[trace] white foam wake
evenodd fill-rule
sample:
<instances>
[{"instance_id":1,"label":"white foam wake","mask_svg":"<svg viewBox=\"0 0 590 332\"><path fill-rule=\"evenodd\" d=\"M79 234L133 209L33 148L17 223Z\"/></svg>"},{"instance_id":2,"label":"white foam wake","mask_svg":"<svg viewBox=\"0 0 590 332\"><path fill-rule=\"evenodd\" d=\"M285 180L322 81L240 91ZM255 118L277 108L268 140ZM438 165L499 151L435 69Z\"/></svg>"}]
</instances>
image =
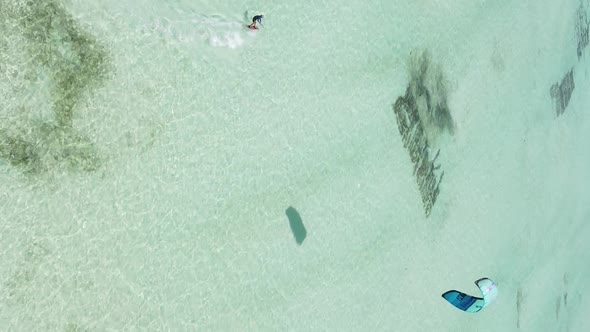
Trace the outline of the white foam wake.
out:
<instances>
[{"instance_id":1,"label":"white foam wake","mask_svg":"<svg viewBox=\"0 0 590 332\"><path fill-rule=\"evenodd\" d=\"M243 46L247 39L255 36L254 32L247 30L244 23L237 20L231 20L218 16L211 16L203 15L195 18L184 20L172 20L165 18L159 18L145 25L141 29L141 33L149 35L156 35L166 39L171 39L179 42L188 43L204 42L213 47L223 47L233 49Z\"/></svg>"}]
</instances>

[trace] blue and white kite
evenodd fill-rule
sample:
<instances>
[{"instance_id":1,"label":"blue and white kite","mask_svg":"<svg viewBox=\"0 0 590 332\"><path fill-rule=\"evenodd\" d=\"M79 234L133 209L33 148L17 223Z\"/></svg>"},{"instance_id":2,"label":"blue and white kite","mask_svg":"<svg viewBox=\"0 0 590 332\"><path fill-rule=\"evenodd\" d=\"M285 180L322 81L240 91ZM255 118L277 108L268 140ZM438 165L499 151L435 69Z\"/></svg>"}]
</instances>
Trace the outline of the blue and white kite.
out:
<instances>
[{"instance_id":1,"label":"blue and white kite","mask_svg":"<svg viewBox=\"0 0 590 332\"><path fill-rule=\"evenodd\" d=\"M482 298L475 297L455 290L445 292L442 296L444 298L450 303L459 309L467 312L476 313L495 300L498 294L497 288L494 282L487 278L483 278L476 281L475 282L482 294Z\"/></svg>"}]
</instances>

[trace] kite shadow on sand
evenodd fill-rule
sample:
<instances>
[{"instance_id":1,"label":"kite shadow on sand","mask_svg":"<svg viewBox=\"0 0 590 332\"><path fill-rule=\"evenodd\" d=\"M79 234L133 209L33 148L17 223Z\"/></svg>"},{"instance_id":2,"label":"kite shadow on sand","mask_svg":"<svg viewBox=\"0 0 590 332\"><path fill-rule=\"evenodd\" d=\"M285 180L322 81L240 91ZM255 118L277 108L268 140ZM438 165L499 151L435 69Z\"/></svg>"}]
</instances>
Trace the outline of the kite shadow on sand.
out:
<instances>
[{"instance_id":1,"label":"kite shadow on sand","mask_svg":"<svg viewBox=\"0 0 590 332\"><path fill-rule=\"evenodd\" d=\"M293 234L298 245L301 245L306 238L307 232L300 215L296 209L291 206L286 209L285 212L288 218L290 227Z\"/></svg>"}]
</instances>

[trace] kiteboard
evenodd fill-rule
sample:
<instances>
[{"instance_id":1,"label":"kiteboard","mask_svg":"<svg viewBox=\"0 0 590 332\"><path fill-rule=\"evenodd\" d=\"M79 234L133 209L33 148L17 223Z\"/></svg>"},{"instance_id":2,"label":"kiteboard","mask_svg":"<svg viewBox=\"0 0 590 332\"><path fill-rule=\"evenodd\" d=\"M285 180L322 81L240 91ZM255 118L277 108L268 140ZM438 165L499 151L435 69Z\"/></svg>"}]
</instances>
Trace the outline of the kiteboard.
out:
<instances>
[{"instance_id":1,"label":"kiteboard","mask_svg":"<svg viewBox=\"0 0 590 332\"><path fill-rule=\"evenodd\" d=\"M248 28L251 30L258 30L258 27L250 25L247 25L247 29Z\"/></svg>"}]
</instances>

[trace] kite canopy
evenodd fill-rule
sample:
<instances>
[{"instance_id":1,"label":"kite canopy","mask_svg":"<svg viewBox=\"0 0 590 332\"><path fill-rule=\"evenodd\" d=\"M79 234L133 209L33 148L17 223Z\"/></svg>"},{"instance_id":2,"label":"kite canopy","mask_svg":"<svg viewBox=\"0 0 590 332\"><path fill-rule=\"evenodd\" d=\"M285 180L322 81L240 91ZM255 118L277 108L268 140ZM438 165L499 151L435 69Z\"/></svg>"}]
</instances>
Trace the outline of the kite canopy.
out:
<instances>
[{"instance_id":1,"label":"kite canopy","mask_svg":"<svg viewBox=\"0 0 590 332\"><path fill-rule=\"evenodd\" d=\"M494 282L488 278L483 278L476 281L475 282L482 294L482 298L476 297L454 290L445 292L442 296L444 298L450 303L461 310L474 313L479 311L495 300L498 294L497 288Z\"/></svg>"},{"instance_id":2,"label":"kite canopy","mask_svg":"<svg viewBox=\"0 0 590 332\"><path fill-rule=\"evenodd\" d=\"M485 305L492 303L496 298L498 294L498 291L496 286L494 282L491 280L487 278L478 279L475 283L479 288L482 294L484 302L487 304Z\"/></svg>"}]
</instances>

